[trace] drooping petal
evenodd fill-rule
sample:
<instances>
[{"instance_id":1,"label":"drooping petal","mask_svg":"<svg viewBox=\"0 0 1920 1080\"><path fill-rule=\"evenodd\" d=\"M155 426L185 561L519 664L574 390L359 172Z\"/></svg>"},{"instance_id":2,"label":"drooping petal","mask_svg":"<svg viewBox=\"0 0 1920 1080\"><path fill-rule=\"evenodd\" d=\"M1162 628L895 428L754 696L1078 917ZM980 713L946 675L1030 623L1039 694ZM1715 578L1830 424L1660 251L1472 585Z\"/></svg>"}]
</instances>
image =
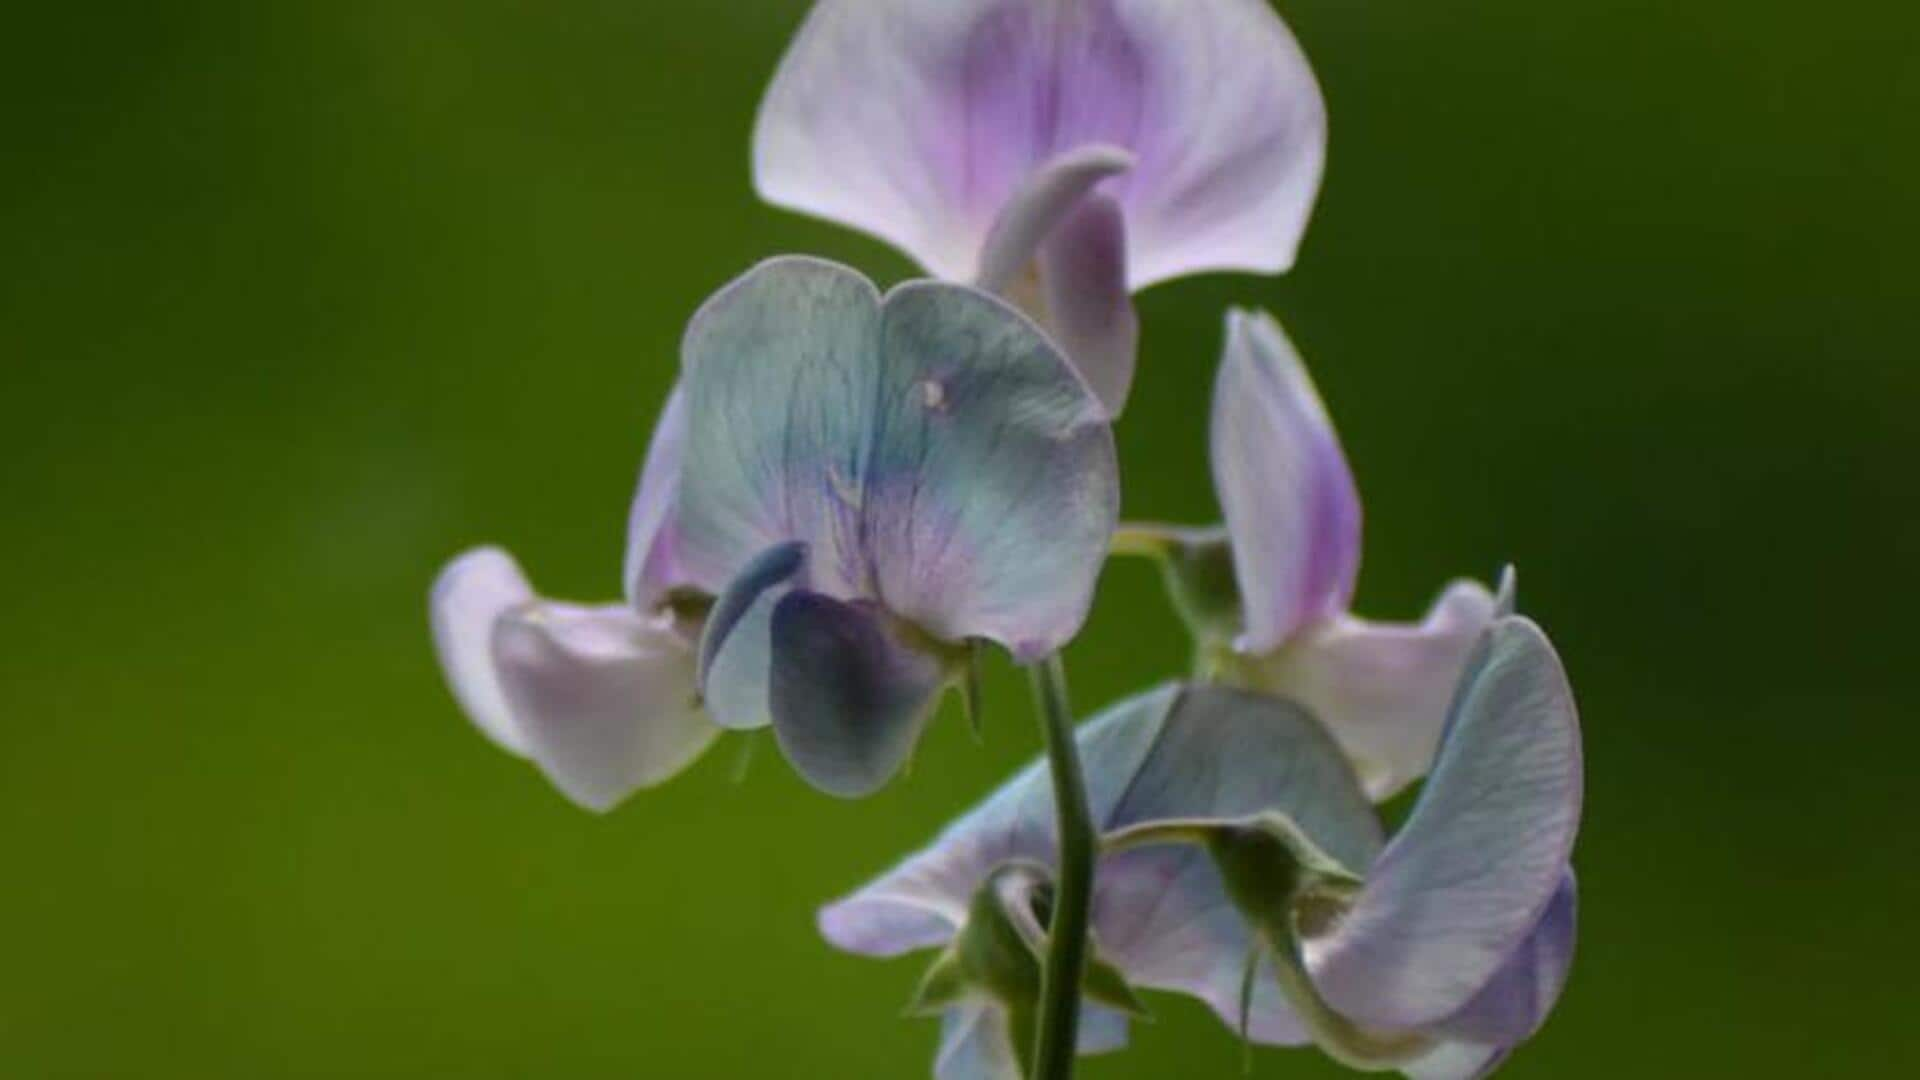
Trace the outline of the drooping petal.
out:
<instances>
[{"instance_id":1,"label":"drooping petal","mask_svg":"<svg viewBox=\"0 0 1920 1080\"><path fill-rule=\"evenodd\" d=\"M475 726L500 747L518 756L526 756L526 743L515 723L499 682L491 651L495 623L506 611L534 599L535 594L515 560L500 548L485 547L462 554L445 568L432 586L429 604L430 623L441 667L454 695Z\"/></svg>"},{"instance_id":2,"label":"drooping petal","mask_svg":"<svg viewBox=\"0 0 1920 1080\"><path fill-rule=\"evenodd\" d=\"M676 384L662 410L650 443L630 513L624 575L626 594L631 605L642 612L654 609L671 590L689 582L678 560L679 544L674 509L677 501L687 424L686 396L682 387Z\"/></svg>"},{"instance_id":3,"label":"drooping petal","mask_svg":"<svg viewBox=\"0 0 1920 1080\"><path fill-rule=\"evenodd\" d=\"M1319 90L1296 42L1267 5L1253 0L826 0L816 6L785 56L762 105L754 137L755 185L767 201L851 225L896 244L942 278L970 278L992 224L1020 188L1050 159L1088 145L1121 146L1138 158L1138 170L1115 188L1135 238L1128 277L1135 287L1210 268L1278 272L1291 264L1318 186L1324 156L1325 118Z\"/></svg>"},{"instance_id":4,"label":"drooping petal","mask_svg":"<svg viewBox=\"0 0 1920 1080\"><path fill-rule=\"evenodd\" d=\"M874 413L875 437L863 494L863 534L882 600L889 609L946 642L983 637L1010 648L1023 663L1037 660L1070 640L1084 620L1117 518L1119 494L1113 437L1103 407L1052 344L1013 309L978 291L942 283L920 282L901 286L887 297L883 329L884 368Z\"/></svg>"},{"instance_id":5,"label":"drooping petal","mask_svg":"<svg viewBox=\"0 0 1920 1080\"><path fill-rule=\"evenodd\" d=\"M1316 982L1330 1003L1357 1022L1386 1029L1423 1029L1467 1007L1535 931L1562 885L1577 830L1582 792L1580 736L1574 701L1558 658L1543 632L1522 616L1497 621L1463 680L1435 768L1406 824L1371 869L1357 903L1330 937L1309 945L1308 959Z\"/></svg>"},{"instance_id":6,"label":"drooping petal","mask_svg":"<svg viewBox=\"0 0 1920 1080\"><path fill-rule=\"evenodd\" d=\"M753 558L719 595L707 617L698 653L698 683L708 710L716 723L729 729L747 731L766 727L772 722L771 695L773 655L772 620L777 604L793 590L792 582L802 571L806 554L805 544L791 542L775 545Z\"/></svg>"},{"instance_id":7,"label":"drooping petal","mask_svg":"<svg viewBox=\"0 0 1920 1080\"><path fill-rule=\"evenodd\" d=\"M1401 1067L1401 1072L1412 1080L1476 1080L1489 1075L1503 1063L1510 1053L1509 1048L1460 1042L1449 1042L1442 1044L1428 1054Z\"/></svg>"},{"instance_id":8,"label":"drooping petal","mask_svg":"<svg viewBox=\"0 0 1920 1080\"><path fill-rule=\"evenodd\" d=\"M587 809L606 812L637 790L662 783L689 766L719 733L699 708L694 682L694 650L689 640L673 626L673 616L644 617L625 605L590 608L550 603L526 603L496 620L491 648L503 693L531 758L564 794Z\"/></svg>"},{"instance_id":9,"label":"drooping petal","mask_svg":"<svg viewBox=\"0 0 1920 1080\"><path fill-rule=\"evenodd\" d=\"M1111 197L1096 194L1085 200L1042 246L1038 267L1041 290L1046 305L1047 328L1111 416L1119 417L1128 399L1137 359L1139 324L1125 281L1125 223L1118 205Z\"/></svg>"},{"instance_id":10,"label":"drooping petal","mask_svg":"<svg viewBox=\"0 0 1920 1080\"><path fill-rule=\"evenodd\" d=\"M678 507L680 561L695 584L718 595L753 557L778 544L798 540L809 547L807 585L836 596L857 596L868 575L860 543L860 507L880 368L880 296L869 281L851 270L816 260L792 256L763 263L713 296L691 320L683 345L683 376L690 417Z\"/></svg>"},{"instance_id":11,"label":"drooping petal","mask_svg":"<svg viewBox=\"0 0 1920 1080\"><path fill-rule=\"evenodd\" d=\"M944 659L906 642L882 612L798 588L780 600L772 615L770 703L774 732L786 757L812 785L841 798L858 798L875 792L896 774L911 753L949 675Z\"/></svg>"},{"instance_id":12,"label":"drooping petal","mask_svg":"<svg viewBox=\"0 0 1920 1080\"><path fill-rule=\"evenodd\" d=\"M1436 1030L1453 1038L1481 1044L1513 1046L1536 1034L1559 999L1571 968L1577 932L1577 887L1573 873L1569 869L1538 925L1489 982L1465 1007L1434 1026Z\"/></svg>"},{"instance_id":13,"label":"drooping petal","mask_svg":"<svg viewBox=\"0 0 1920 1080\"><path fill-rule=\"evenodd\" d=\"M1235 310L1229 315L1226 345L1215 389L1210 452L1216 487L1229 528L1246 621L1242 650L1263 654L1278 649L1308 623L1344 612L1351 598L1360 560L1361 507L1355 485L1330 419L1297 353L1271 316Z\"/></svg>"},{"instance_id":14,"label":"drooping petal","mask_svg":"<svg viewBox=\"0 0 1920 1080\"><path fill-rule=\"evenodd\" d=\"M1302 702L1326 726L1353 763L1370 798L1383 802L1422 776L1433 763L1454 691L1473 651L1495 614L1494 596L1477 583L1459 582L1449 587L1420 624L1376 623L1344 615L1314 623L1279 651L1249 663L1246 676L1259 689Z\"/></svg>"}]
</instances>

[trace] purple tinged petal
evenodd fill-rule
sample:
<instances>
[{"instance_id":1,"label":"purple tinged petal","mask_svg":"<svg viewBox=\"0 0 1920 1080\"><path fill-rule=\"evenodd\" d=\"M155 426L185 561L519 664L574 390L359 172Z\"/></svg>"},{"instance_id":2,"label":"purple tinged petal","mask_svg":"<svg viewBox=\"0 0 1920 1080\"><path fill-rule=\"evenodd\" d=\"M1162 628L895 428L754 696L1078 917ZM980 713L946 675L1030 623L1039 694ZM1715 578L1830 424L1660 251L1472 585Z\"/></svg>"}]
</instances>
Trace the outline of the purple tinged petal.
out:
<instances>
[{"instance_id":1,"label":"purple tinged petal","mask_svg":"<svg viewBox=\"0 0 1920 1080\"><path fill-rule=\"evenodd\" d=\"M673 625L672 616L646 617L623 605L594 608L532 602L510 611L496 621L491 647L501 686L530 757L564 794L586 808L604 813L638 790L662 783L688 767L711 743L719 731L700 710L694 686L694 657L691 645Z\"/></svg>"},{"instance_id":2,"label":"purple tinged petal","mask_svg":"<svg viewBox=\"0 0 1920 1080\"><path fill-rule=\"evenodd\" d=\"M797 588L780 600L772 613L770 695L773 730L786 757L812 785L841 798L861 798L878 790L900 770L917 742L949 673L943 660L904 641L882 612Z\"/></svg>"},{"instance_id":3,"label":"purple tinged petal","mask_svg":"<svg viewBox=\"0 0 1920 1080\"><path fill-rule=\"evenodd\" d=\"M1021 1070L1009 1034L1009 1026L1002 1008L986 1000L975 1000L950 1010L943 1019L942 1034L934 1069L937 1080L1021 1080Z\"/></svg>"},{"instance_id":4,"label":"purple tinged petal","mask_svg":"<svg viewBox=\"0 0 1920 1080\"><path fill-rule=\"evenodd\" d=\"M826 0L815 7L780 66L761 108L754 138L755 186L768 201L861 228L899 246L940 276L959 280L972 273L993 221L1036 172L1061 153L1101 143L1126 148L1140 160L1139 171L1117 190L1137 242L1128 278L1138 287L1209 268L1280 272L1291 264L1314 199L1324 159L1325 109L1305 58L1281 21L1260 0L1091 0L1070 4L1009 0Z\"/></svg>"},{"instance_id":5,"label":"purple tinged petal","mask_svg":"<svg viewBox=\"0 0 1920 1080\"><path fill-rule=\"evenodd\" d=\"M491 649L495 623L504 613L536 597L515 559L499 548L489 547L472 550L455 559L442 571L431 589L429 613L433 637L442 669L452 692L473 723L492 741L515 756L525 756L528 749L501 688Z\"/></svg>"},{"instance_id":6,"label":"purple tinged petal","mask_svg":"<svg viewBox=\"0 0 1920 1080\"><path fill-rule=\"evenodd\" d=\"M1506 1061L1510 1048L1458 1042L1444 1043L1428 1054L1401 1067L1400 1071L1412 1080L1476 1080L1489 1075Z\"/></svg>"},{"instance_id":7,"label":"purple tinged petal","mask_svg":"<svg viewBox=\"0 0 1920 1080\"><path fill-rule=\"evenodd\" d=\"M1330 419L1297 353L1271 316L1235 310L1229 315L1227 343L1214 393L1211 450L1215 482L1232 539L1234 560L1245 612L1246 632L1240 646L1249 653L1276 651L1310 622L1344 612L1351 598L1360 560L1361 509L1358 494Z\"/></svg>"},{"instance_id":8,"label":"purple tinged petal","mask_svg":"<svg viewBox=\"0 0 1920 1080\"><path fill-rule=\"evenodd\" d=\"M1537 926L1488 983L1465 1007L1434 1026L1435 1030L1455 1039L1482 1044L1514 1046L1537 1033L1558 1001L1570 973L1577 933L1577 884L1570 868Z\"/></svg>"},{"instance_id":9,"label":"purple tinged petal","mask_svg":"<svg viewBox=\"0 0 1920 1080\"><path fill-rule=\"evenodd\" d=\"M627 549L623 578L629 603L638 610L649 611L658 606L674 588L690 583L679 563L677 530L674 509L678 494L687 423L686 396L682 387L676 383L660 415L648 449L629 517Z\"/></svg>"},{"instance_id":10,"label":"purple tinged petal","mask_svg":"<svg viewBox=\"0 0 1920 1080\"><path fill-rule=\"evenodd\" d=\"M1042 247L1038 269L1049 331L1113 418L1120 416L1129 395L1137 359L1139 324L1125 280L1126 239L1124 217L1113 198L1097 194L1084 201Z\"/></svg>"},{"instance_id":11,"label":"purple tinged petal","mask_svg":"<svg viewBox=\"0 0 1920 1080\"><path fill-rule=\"evenodd\" d=\"M892 611L947 643L982 637L1005 646L1026 663L1064 646L1084 622L1118 514L1119 490L1113 438L1103 407L1052 344L1026 319L995 298L965 287L923 281L902 286L887 297L883 329L884 362L874 415L874 440L862 495L864 542L878 583L876 596Z\"/></svg>"},{"instance_id":12,"label":"purple tinged petal","mask_svg":"<svg viewBox=\"0 0 1920 1080\"><path fill-rule=\"evenodd\" d=\"M1299 701L1325 725L1353 763L1370 798L1384 802L1427 773L1433 762L1452 697L1471 655L1494 616L1495 600L1484 587L1468 581L1450 585L1420 624L1376 623L1344 615L1312 624L1279 651L1253 660L1246 667L1248 681L1261 690Z\"/></svg>"},{"instance_id":13,"label":"purple tinged petal","mask_svg":"<svg viewBox=\"0 0 1920 1080\"><path fill-rule=\"evenodd\" d=\"M1405 826L1373 866L1356 904L1330 937L1309 944L1308 957L1316 982L1331 1005L1361 1024L1388 1029L1426 1029L1468 1006L1538 927L1563 882L1578 825L1582 792L1580 736L1574 701L1558 658L1540 628L1521 616L1496 622L1462 684L1436 766Z\"/></svg>"},{"instance_id":14,"label":"purple tinged petal","mask_svg":"<svg viewBox=\"0 0 1920 1080\"><path fill-rule=\"evenodd\" d=\"M1004 294L1039 254L1044 245L1102 181L1125 172L1134 163L1131 155L1121 148L1097 145L1076 148L1045 164L1022 184L997 217L986 239L973 280L977 287L996 294Z\"/></svg>"}]
</instances>

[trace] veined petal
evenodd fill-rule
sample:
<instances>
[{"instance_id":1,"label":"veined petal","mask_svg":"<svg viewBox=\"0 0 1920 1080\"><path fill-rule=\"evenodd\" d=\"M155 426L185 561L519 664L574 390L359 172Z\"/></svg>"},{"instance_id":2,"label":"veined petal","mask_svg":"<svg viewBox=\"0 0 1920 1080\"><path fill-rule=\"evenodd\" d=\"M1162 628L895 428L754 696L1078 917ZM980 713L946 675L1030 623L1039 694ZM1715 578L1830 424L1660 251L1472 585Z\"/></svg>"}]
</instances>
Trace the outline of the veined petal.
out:
<instances>
[{"instance_id":1,"label":"veined petal","mask_svg":"<svg viewBox=\"0 0 1920 1080\"><path fill-rule=\"evenodd\" d=\"M860 545L861 509L880 363L880 294L855 271L817 260L789 256L763 263L713 296L691 320L683 345L683 376L690 416L700 418L688 430L678 506L681 563L695 584L718 595L752 558L774 545L797 540L810 549L806 584L837 596L857 596L869 575Z\"/></svg>"},{"instance_id":2,"label":"veined petal","mask_svg":"<svg viewBox=\"0 0 1920 1080\"><path fill-rule=\"evenodd\" d=\"M1570 868L1537 926L1488 983L1465 1007L1435 1026L1435 1030L1455 1039L1481 1044L1513 1046L1536 1034L1559 999L1570 971L1577 933L1577 886Z\"/></svg>"},{"instance_id":3,"label":"veined petal","mask_svg":"<svg viewBox=\"0 0 1920 1080\"><path fill-rule=\"evenodd\" d=\"M775 734L786 757L811 784L835 796L852 799L874 793L895 775L911 753L950 674L942 658L904 640L882 612L798 588L779 601L771 616L771 713Z\"/></svg>"},{"instance_id":4,"label":"veined petal","mask_svg":"<svg viewBox=\"0 0 1920 1080\"><path fill-rule=\"evenodd\" d=\"M882 600L889 609L946 642L985 637L1011 649L1022 663L1035 661L1069 641L1084 621L1118 514L1119 491L1113 439L1104 409L1056 349L1031 323L1003 303L973 289L919 281L899 287L887 297L883 331L884 368L874 413L874 440L862 499L864 536Z\"/></svg>"},{"instance_id":5,"label":"veined petal","mask_svg":"<svg viewBox=\"0 0 1920 1080\"><path fill-rule=\"evenodd\" d=\"M437 578L430 593L429 616L434 640L442 670L454 695L477 728L497 745L518 756L526 756L526 743L516 725L500 685L491 650L494 625L502 614L536 597L517 562L501 548L487 547L467 552L450 563Z\"/></svg>"},{"instance_id":6,"label":"veined petal","mask_svg":"<svg viewBox=\"0 0 1920 1080\"><path fill-rule=\"evenodd\" d=\"M659 605L671 590L689 582L679 563L677 529L674 510L678 495L687 424L686 396L683 388L676 384L661 413L649 446L630 513L624 578L628 600L637 610L649 611Z\"/></svg>"},{"instance_id":7,"label":"veined petal","mask_svg":"<svg viewBox=\"0 0 1920 1080\"><path fill-rule=\"evenodd\" d=\"M1399 1030L1424 1029L1466 1008L1535 931L1562 886L1579 820L1582 792L1580 735L1573 697L1558 658L1543 632L1523 616L1496 622L1462 682L1435 769L1405 825L1371 869L1364 889L1333 935L1309 945L1308 960L1316 982L1331 1005L1363 1025Z\"/></svg>"},{"instance_id":8,"label":"veined petal","mask_svg":"<svg viewBox=\"0 0 1920 1080\"><path fill-rule=\"evenodd\" d=\"M1360 560L1361 511L1358 493L1330 419L1297 353L1271 316L1235 310L1228 317L1227 341L1214 394L1210 449L1215 483L1230 532L1246 622L1241 649L1256 654L1277 650L1307 623L1343 612L1351 598Z\"/></svg>"},{"instance_id":9,"label":"veined petal","mask_svg":"<svg viewBox=\"0 0 1920 1080\"><path fill-rule=\"evenodd\" d=\"M990 296L965 286L928 282L903 285L882 302L866 280L850 269L791 257L761 265L707 303L689 330L685 361L690 410L702 420L690 431L679 506L683 561L697 583L717 593L755 555L776 543L804 542L809 556L797 583L838 600L873 599L945 643L987 637L1029 662L1065 643L1083 622L1117 514L1118 486L1112 438L1102 407L1052 344L1022 315Z\"/></svg>"},{"instance_id":10,"label":"veined petal","mask_svg":"<svg viewBox=\"0 0 1920 1080\"><path fill-rule=\"evenodd\" d=\"M1342 615L1309 625L1281 649L1246 665L1249 681L1259 689L1301 702L1324 724L1350 758L1370 798L1383 802L1422 776L1433 763L1452 698L1472 652L1494 617L1495 599L1482 585L1462 581L1449 587L1420 624L1377 623Z\"/></svg>"},{"instance_id":11,"label":"veined petal","mask_svg":"<svg viewBox=\"0 0 1920 1080\"><path fill-rule=\"evenodd\" d=\"M754 138L755 185L767 201L861 228L902 248L942 278L969 278L995 219L1045 162L1084 146L1111 144L1136 154L1139 171L1115 190L1137 235L1128 278L1137 287L1208 268L1281 271L1291 264L1317 189L1324 156L1325 110L1311 71L1286 27L1261 0L823 0L812 12L786 55L761 107Z\"/></svg>"},{"instance_id":12,"label":"veined petal","mask_svg":"<svg viewBox=\"0 0 1920 1080\"><path fill-rule=\"evenodd\" d=\"M1139 325L1125 278L1126 239L1124 218L1118 204L1109 196L1096 194L1083 201L1042 246L1038 264L1039 281L1046 307L1048 329L1111 416L1119 417L1129 395L1137 358Z\"/></svg>"},{"instance_id":13,"label":"veined petal","mask_svg":"<svg viewBox=\"0 0 1920 1080\"><path fill-rule=\"evenodd\" d=\"M624 605L591 608L549 603L526 603L495 621L491 648L502 691L532 759L565 795L588 809L606 812L637 790L662 783L687 767L709 746L719 731L700 710L694 684L694 653L691 643L673 627L672 616L645 617Z\"/></svg>"}]
</instances>

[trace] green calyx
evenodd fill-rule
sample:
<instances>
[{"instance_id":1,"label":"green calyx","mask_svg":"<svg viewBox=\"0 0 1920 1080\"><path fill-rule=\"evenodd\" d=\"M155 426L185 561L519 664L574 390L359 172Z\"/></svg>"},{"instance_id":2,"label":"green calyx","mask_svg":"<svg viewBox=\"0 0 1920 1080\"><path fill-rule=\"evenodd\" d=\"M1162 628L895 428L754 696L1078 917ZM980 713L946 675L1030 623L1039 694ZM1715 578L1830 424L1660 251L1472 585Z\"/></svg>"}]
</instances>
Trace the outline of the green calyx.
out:
<instances>
[{"instance_id":1,"label":"green calyx","mask_svg":"<svg viewBox=\"0 0 1920 1080\"><path fill-rule=\"evenodd\" d=\"M1248 962L1241 998L1243 1038L1249 1025L1253 991L1262 956L1269 958L1280 990L1323 1050L1342 1063L1361 1070L1387 1070L1430 1051L1433 1040L1419 1033L1374 1031L1356 1024L1324 1001L1301 955L1303 941L1330 932L1357 897L1363 883L1282 814L1268 813L1242 819L1155 822L1119 831L1105 839L1109 853L1162 844L1187 844L1205 849L1219 870L1228 896L1253 930L1257 945Z\"/></svg>"},{"instance_id":2,"label":"green calyx","mask_svg":"<svg viewBox=\"0 0 1920 1080\"><path fill-rule=\"evenodd\" d=\"M1243 631L1244 617L1228 533L1224 526L1200 528L1128 523L1116 531L1111 546L1112 554L1147 557L1159 566L1172 605L1196 640L1203 675L1213 664L1214 658L1231 653L1233 640Z\"/></svg>"},{"instance_id":3,"label":"green calyx","mask_svg":"<svg viewBox=\"0 0 1920 1080\"><path fill-rule=\"evenodd\" d=\"M999 865L972 896L966 921L949 946L938 955L922 979L905 1014L911 1017L932 1017L970 998L985 998L1003 1009L1009 1021L1013 1044L1025 1068L1033 1048L1047 945L1044 927L1049 921L1052 885L1050 873L1039 864L1018 861ZM1095 942L1081 982L1086 998L1142 1020L1151 1017L1120 970L1102 958Z\"/></svg>"}]
</instances>

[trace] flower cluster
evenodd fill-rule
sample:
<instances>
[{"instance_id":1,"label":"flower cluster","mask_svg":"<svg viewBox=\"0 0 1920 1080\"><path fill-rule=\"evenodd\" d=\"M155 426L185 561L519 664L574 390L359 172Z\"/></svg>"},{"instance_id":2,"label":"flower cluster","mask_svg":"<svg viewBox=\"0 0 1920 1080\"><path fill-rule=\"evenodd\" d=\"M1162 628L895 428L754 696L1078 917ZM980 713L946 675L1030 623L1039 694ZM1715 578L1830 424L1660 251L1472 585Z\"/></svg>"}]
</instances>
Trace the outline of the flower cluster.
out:
<instances>
[{"instance_id":1,"label":"flower cluster","mask_svg":"<svg viewBox=\"0 0 1920 1080\"><path fill-rule=\"evenodd\" d=\"M506 552L486 547L457 558L433 585L431 627L452 690L477 727L597 812L680 773L724 731L770 729L787 760L822 792L855 799L896 775L948 689L974 710L979 651L996 645L1033 669L1050 717L1048 754L914 857L819 915L828 942L868 956L935 950L912 1011L944 1019L935 1073L946 1080L1068 1076L1074 1056L1122 1047L1146 989L1195 995L1252 1043L1315 1046L1349 1066L1441 1080L1485 1076L1540 1027L1565 985L1575 940L1573 855L1583 786L1578 718L1560 661L1542 630L1515 610L1515 582L1451 584L1419 624L1377 624L1349 613L1360 554L1361 502L1325 405L1275 319L1231 311L1212 409L1212 468L1225 524L1209 528L1122 524L1113 434L1131 385L1139 337L1131 291L1196 271L1289 269L1321 179L1325 109L1305 56L1265 0L819 0L774 76L753 135L753 180L765 200L869 232L898 246L934 275L884 292L854 269L796 255L765 261L714 295L687 325L678 384L662 410L631 511L623 602L589 607L541 598ZM1195 673L1117 704L1069 736L1057 656L1085 622L1101 568L1111 555L1153 558L1196 642ZM1376 805L1423 780L1411 814L1389 838Z\"/></svg>"}]
</instances>

